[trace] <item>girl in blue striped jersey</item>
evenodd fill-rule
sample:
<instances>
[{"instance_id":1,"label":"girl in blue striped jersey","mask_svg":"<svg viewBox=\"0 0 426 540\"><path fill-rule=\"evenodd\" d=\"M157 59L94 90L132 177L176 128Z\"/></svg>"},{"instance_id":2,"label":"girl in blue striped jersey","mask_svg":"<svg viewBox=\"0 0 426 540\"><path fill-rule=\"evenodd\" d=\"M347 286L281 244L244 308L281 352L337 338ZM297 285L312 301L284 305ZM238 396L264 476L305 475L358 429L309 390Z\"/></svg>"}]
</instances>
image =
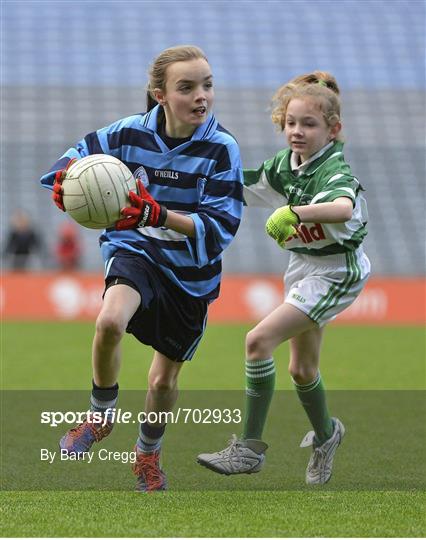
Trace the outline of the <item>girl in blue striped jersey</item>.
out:
<instances>
[{"instance_id":1,"label":"girl in blue striped jersey","mask_svg":"<svg viewBox=\"0 0 426 540\"><path fill-rule=\"evenodd\" d=\"M177 399L177 379L184 361L192 358L205 331L208 305L219 295L222 251L230 244L238 229L242 212L242 171L238 145L233 136L220 126L212 113L214 95L211 69L204 53L195 46L178 46L164 50L154 62L149 73L147 113L130 116L89 134L74 147L69 149L40 181L52 190L55 204L64 211L61 184L70 161L89 155L103 153L115 156L128 166L138 180L138 194L131 194L131 207L122 210L123 218L112 228L102 232L100 242L105 265L105 292L93 343L93 388L91 398L91 410L105 414L105 425L87 420L67 433L59 442L63 451L80 453L88 451L92 444L110 433L113 426L107 411L115 407L118 394L118 377L121 359L120 342L126 330L155 350L149 374L145 412L171 411ZM136 446L137 458L133 468L138 478L137 489L142 492L166 489L166 479L159 462L161 443L166 424L160 422L141 424Z\"/></svg>"}]
</instances>

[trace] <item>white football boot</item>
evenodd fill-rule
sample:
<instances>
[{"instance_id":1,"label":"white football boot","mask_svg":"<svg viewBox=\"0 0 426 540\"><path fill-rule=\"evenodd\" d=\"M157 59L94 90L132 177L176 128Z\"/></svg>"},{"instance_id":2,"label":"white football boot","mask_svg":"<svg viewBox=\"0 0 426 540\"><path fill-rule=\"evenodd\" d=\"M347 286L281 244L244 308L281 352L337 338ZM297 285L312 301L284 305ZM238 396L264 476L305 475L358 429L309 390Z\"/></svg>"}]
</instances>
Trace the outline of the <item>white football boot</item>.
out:
<instances>
[{"instance_id":1,"label":"white football boot","mask_svg":"<svg viewBox=\"0 0 426 540\"><path fill-rule=\"evenodd\" d=\"M299 447L305 447L312 446L313 450L306 471L306 484L324 484L328 482L332 474L332 468L334 456L337 449L340 444L345 433L345 428L341 421L336 418L332 418L334 429L332 436L320 446L316 446L315 435L314 431L308 432L302 441Z\"/></svg>"},{"instance_id":2,"label":"white football boot","mask_svg":"<svg viewBox=\"0 0 426 540\"><path fill-rule=\"evenodd\" d=\"M254 439L250 439L242 440L233 435L228 447L221 451L209 454L200 454L197 458L197 462L201 465L206 467L217 473L226 475L237 474L252 474L260 471L265 460L265 452L268 447L264 442Z\"/></svg>"}]
</instances>

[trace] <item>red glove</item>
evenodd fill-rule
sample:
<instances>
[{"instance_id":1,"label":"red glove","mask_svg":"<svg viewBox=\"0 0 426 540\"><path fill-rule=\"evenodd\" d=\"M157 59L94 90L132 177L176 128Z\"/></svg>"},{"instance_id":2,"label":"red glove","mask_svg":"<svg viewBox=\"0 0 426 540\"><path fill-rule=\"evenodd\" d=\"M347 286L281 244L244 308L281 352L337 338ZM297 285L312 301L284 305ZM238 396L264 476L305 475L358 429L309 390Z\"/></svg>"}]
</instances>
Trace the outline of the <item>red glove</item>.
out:
<instances>
[{"instance_id":1,"label":"red glove","mask_svg":"<svg viewBox=\"0 0 426 540\"><path fill-rule=\"evenodd\" d=\"M77 161L77 159L73 157L68 163L64 169L58 170L55 174L55 180L53 186L53 191L52 198L56 206L61 210L65 212L66 211L63 202L63 198L62 183L65 178L67 170L69 169L71 165Z\"/></svg>"},{"instance_id":2,"label":"red glove","mask_svg":"<svg viewBox=\"0 0 426 540\"><path fill-rule=\"evenodd\" d=\"M160 227L164 225L167 217L167 209L155 201L145 188L141 180L136 179L139 195L129 190L129 196L132 206L123 208L121 212L124 218L116 222L115 226L116 230L125 230L140 227L150 226L155 227Z\"/></svg>"}]
</instances>

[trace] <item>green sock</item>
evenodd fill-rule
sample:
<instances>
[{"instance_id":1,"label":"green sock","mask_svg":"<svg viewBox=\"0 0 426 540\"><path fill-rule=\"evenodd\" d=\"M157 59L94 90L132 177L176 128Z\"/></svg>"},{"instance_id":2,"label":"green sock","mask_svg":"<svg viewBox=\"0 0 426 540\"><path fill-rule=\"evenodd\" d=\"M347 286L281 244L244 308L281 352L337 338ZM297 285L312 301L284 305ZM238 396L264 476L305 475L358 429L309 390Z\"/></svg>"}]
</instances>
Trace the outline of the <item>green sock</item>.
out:
<instances>
[{"instance_id":1,"label":"green sock","mask_svg":"<svg viewBox=\"0 0 426 540\"><path fill-rule=\"evenodd\" d=\"M321 444L331 437L333 433L333 424L327 408L325 389L319 371L316 377L310 384L300 385L293 381L296 390L299 398L307 414L311 424L315 432L316 440Z\"/></svg>"},{"instance_id":2,"label":"green sock","mask_svg":"<svg viewBox=\"0 0 426 540\"><path fill-rule=\"evenodd\" d=\"M246 361L246 406L243 439L261 439L262 434L275 386L275 366L272 358L266 360L250 362Z\"/></svg>"}]
</instances>

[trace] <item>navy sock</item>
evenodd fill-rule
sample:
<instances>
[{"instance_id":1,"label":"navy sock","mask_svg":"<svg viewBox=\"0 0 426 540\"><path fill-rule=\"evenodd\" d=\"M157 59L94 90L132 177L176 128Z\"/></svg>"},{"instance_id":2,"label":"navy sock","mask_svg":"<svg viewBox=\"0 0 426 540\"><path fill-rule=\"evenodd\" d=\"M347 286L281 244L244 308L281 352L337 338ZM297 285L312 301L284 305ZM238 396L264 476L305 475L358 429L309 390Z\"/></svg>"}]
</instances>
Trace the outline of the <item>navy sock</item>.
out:
<instances>
[{"instance_id":1,"label":"navy sock","mask_svg":"<svg viewBox=\"0 0 426 540\"><path fill-rule=\"evenodd\" d=\"M167 425L157 426L153 426L149 424L145 421L140 423L139 436L136 444L138 451L145 453L152 453L159 450L161 446L162 439Z\"/></svg>"},{"instance_id":2,"label":"navy sock","mask_svg":"<svg viewBox=\"0 0 426 540\"><path fill-rule=\"evenodd\" d=\"M114 409L116 405L118 398L119 385L117 383L111 387L98 387L93 380L92 383L92 390L90 402L91 404L91 411L101 412L107 415L107 418L111 418L112 414L112 411L105 412L109 409Z\"/></svg>"}]
</instances>

